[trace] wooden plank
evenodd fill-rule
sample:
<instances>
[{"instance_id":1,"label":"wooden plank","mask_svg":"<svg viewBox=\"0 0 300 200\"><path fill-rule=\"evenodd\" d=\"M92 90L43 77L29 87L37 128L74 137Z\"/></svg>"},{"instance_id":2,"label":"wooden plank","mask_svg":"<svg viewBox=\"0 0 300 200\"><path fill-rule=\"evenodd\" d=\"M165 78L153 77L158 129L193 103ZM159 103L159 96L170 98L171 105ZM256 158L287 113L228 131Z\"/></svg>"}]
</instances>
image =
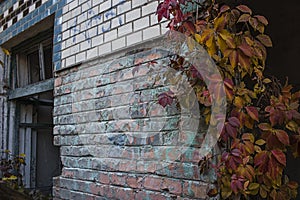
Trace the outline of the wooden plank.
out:
<instances>
[{"instance_id":1,"label":"wooden plank","mask_svg":"<svg viewBox=\"0 0 300 200\"><path fill-rule=\"evenodd\" d=\"M25 127L37 129L48 129L53 127L54 126L53 124L41 123L20 123L19 126L21 127Z\"/></svg>"},{"instance_id":2,"label":"wooden plank","mask_svg":"<svg viewBox=\"0 0 300 200\"><path fill-rule=\"evenodd\" d=\"M32 134L31 137L32 141L31 146L31 173L30 171L31 175L31 185L32 187L36 187L37 185L36 181L37 167L37 132L36 130L32 130Z\"/></svg>"},{"instance_id":3,"label":"wooden plank","mask_svg":"<svg viewBox=\"0 0 300 200\"><path fill-rule=\"evenodd\" d=\"M31 164L32 157L31 152L32 154L32 140L31 135L32 137L32 132L31 128L25 128L26 132L25 133L25 141L24 139L25 147L25 156L26 154L25 161L26 165L25 166L25 187L29 187L30 188L36 186L32 184L31 174L32 162ZM27 108L24 110L25 118L25 123L31 123L33 122L32 118L33 114L33 107L32 105L28 105L24 107Z\"/></svg>"},{"instance_id":4,"label":"wooden plank","mask_svg":"<svg viewBox=\"0 0 300 200\"><path fill-rule=\"evenodd\" d=\"M39 48L39 62L40 72L40 76L41 80L45 80L45 73L44 58L44 54L43 45L44 44L40 43Z\"/></svg>"},{"instance_id":5,"label":"wooden plank","mask_svg":"<svg viewBox=\"0 0 300 200\"><path fill-rule=\"evenodd\" d=\"M33 95L35 94L44 92L49 91L54 89L54 78L53 78L51 79L50 79L40 82L28 85L22 88L18 88L13 90L9 92L9 97L8 95L9 100L17 99L18 98Z\"/></svg>"}]
</instances>

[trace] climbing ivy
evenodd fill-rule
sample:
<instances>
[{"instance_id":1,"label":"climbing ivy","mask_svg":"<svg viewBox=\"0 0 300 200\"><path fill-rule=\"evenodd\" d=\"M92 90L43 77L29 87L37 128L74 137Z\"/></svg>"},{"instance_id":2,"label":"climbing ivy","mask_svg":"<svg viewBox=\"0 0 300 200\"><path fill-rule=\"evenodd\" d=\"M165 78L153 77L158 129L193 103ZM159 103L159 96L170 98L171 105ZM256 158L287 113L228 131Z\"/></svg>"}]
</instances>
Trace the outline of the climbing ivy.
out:
<instances>
[{"instance_id":1,"label":"climbing ivy","mask_svg":"<svg viewBox=\"0 0 300 200\"><path fill-rule=\"evenodd\" d=\"M207 195L212 196L220 195L222 199L264 199L279 200L296 199L298 184L290 180L285 173L287 151L291 151L295 158L300 155L300 121L299 104L300 92L295 92L289 83L282 84L274 77L267 77L264 72L266 66L267 48L273 47L271 38L264 32L269 22L264 16L254 14L247 5L239 5L232 7L223 3L219 3L214 0L209 0L201 2L192 0L163 0L157 7L157 14L159 22L164 18L169 20L168 26L170 30L178 31L192 38L205 48L216 64L222 76L227 99L226 121L219 140L221 151L216 165L211 164L211 156L206 157L199 161L199 166L210 166L216 170L218 187L209 191ZM201 76L193 66L183 70L192 84L199 103L204 110L204 115L207 123L209 123L212 102L211 95ZM161 93L159 97L159 102L164 108L173 102L174 96L169 93ZM170 67L182 71L182 59L179 55L171 61Z\"/></svg>"}]
</instances>

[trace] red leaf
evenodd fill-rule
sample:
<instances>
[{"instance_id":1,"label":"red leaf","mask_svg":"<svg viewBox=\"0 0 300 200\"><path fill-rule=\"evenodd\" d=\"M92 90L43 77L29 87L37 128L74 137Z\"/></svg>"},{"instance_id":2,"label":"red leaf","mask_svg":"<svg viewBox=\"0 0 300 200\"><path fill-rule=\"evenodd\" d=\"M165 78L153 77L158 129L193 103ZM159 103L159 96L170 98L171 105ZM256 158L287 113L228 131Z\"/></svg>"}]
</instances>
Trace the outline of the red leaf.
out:
<instances>
[{"instance_id":1,"label":"red leaf","mask_svg":"<svg viewBox=\"0 0 300 200\"><path fill-rule=\"evenodd\" d=\"M264 16L258 15L253 16L256 17L260 23L261 22L263 25L267 26L265 25L268 25L268 21Z\"/></svg>"},{"instance_id":2,"label":"red leaf","mask_svg":"<svg viewBox=\"0 0 300 200\"><path fill-rule=\"evenodd\" d=\"M226 124L225 129L226 129L226 133L228 133L232 138L236 138L237 136L237 132L236 128L235 128L231 125L230 124Z\"/></svg>"},{"instance_id":3,"label":"red leaf","mask_svg":"<svg viewBox=\"0 0 300 200\"><path fill-rule=\"evenodd\" d=\"M157 8L156 14L158 15L158 21L161 21L163 17L167 18L168 19L170 18L169 7L169 5L165 2L163 2L159 4Z\"/></svg>"},{"instance_id":4,"label":"red leaf","mask_svg":"<svg viewBox=\"0 0 300 200\"><path fill-rule=\"evenodd\" d=\"M262 172L265 172L267 169L269 160L268 153L267 151L263 151L259 152L254 158L254 161L255 167L258 167L258 170Z\"/></svg>"},{"instance_id":5,"label":"red leaf","mask_svg":"<svg viewBox=\"0 0 300 200\"><path fill-rule=\"evenodd\" d=\"M248 106L247 108L246 106L246 110L249 116L254 120L258 122L259 120L258 116L258 112L257 108L252 106Z\"/></svg>"},{"instance_id":6,"label":"red leaf","mask_svg":"<svg viewBox=\"0 0 300 200\"><path fill-rule=\"evenodd\" d=\"M268 47L272 47L272 42L269 36L264 34L261 34L257 36L257 38L264 46Z\"/></svg>"},{"instance_id":7,"label":"red leaf","mask_svg":"<svg viewBox=\"0 0 300 200\"><path fill-rule=\"evenodd\" d=\"M223 5L220 9L220 13L223 13L231 9L230 8L228 5Z\"/></svg>"},{"instance_id":8,"label":"red leaf","mask_svg":"<svg viewBox=\"0 0 300 200\"><path fill-rule=\"evenodd\" d=\"M272 154L278 162L284 166L286 166L286 157L284 153L280 150L272 150L272 152L271 150Z\"/></svg>"},{"instance_id":9,"label":"red leaf","mask_svg":"<svg viewBox=\"0 0 300 200\"><path fill-rule=\"evenodd\" d=\"M236 117L230 117L228 120L229 124L234 127L236 128L240 127L240 122L238 118Z\"/></svg>"},{"instance_id":10,"label":"red leaf","mask_svg":"<svg viewBox=\"0 0 300 200\"><path fill-rule=\"evenodd\" d=\"M163 93L158 96L158 102L161 106L166 107L167 105L171 105L173 101L173 97L174 93L170 91L168 92Z\"/></svg>"},{"instance_id":11,"label":"red leaf","mask_svg":"<svg viewBox=\"0 0 300 200\"><path fill-rule=\"evenodd\" d=\"M233 81L231 79L227 78L226 79L225 77L224 82L225 87L232 90L234 85Z\"/></svg>"},{"instance_id":12,"label":"red leaf","mask_svg":"<svg viewBox=\"0 0 300 200\"><path fill-rule=\"evenodd\" d=\"M249 13L251 16L252 12L252 11L248 6L244 5L240 5L236 7L236 8L242 12L247 13Z\"/></svg>"},{"instance_id":13,"label":"red leaf","mask_svg":"<svg viewBox=\"0 0 300 200\"><path fill-rule=\"evenodd\" d=\"M244 42L239 46L237 47L247 56L251 57L253 55L252 48L245 42Z\"/></svg>"},{"instance_id":14,"label":"red leaf","mask_svg":"<svg viewBox=\"0 0 300 200\"><path fill-rule=\"evenodd\" d=\"M231 152L232 155L238 157L240 157L242 153L239 149L233 149Z\"/></svg>"},{"instance_id":15,"label":"red leaf","mask_svg":"<svg viewBox=\"0 0 300 200\"><path fill-rule=\"evenodd\" d=\"M183 25L190 33L194 34L196 31L196 29L194 23L193 23L190 21L185 21L183 24Z\"/></svg>"},{"instance_id":16,"label":"red leaf","mask_svg":"<svg viewBox=\"0 0 300 200\"><path fill-rule=\"evenodd\" d=\"M277 131L276 129L276 136L281 143L285 145L289 145L289 137L287 133L283 130L278 129Z\"/></svg>"}]
</instances>

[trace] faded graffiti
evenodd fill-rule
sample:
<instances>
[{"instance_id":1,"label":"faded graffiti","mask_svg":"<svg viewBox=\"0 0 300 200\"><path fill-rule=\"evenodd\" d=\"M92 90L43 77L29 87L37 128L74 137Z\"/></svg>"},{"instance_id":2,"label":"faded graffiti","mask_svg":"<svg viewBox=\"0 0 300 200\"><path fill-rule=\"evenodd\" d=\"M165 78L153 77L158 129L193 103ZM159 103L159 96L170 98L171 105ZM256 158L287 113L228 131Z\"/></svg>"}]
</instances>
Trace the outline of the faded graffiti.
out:
<instances>
[{"instance_id":1,"label":"faded graffiti","mask_svg":"<svg viewBox=\"0 0 300 200\"><path fill-rule=\"evenodd\" d=\"M115 10L118 7L121 12L123 8L119 6L121 6L127 1L125 0L120 0L118 4L115 5L108 10L103 13L98 14L93 10L91 5L89 2L88 5L89 8L87 12L88 16L92 16L86 22L81 25L78 24L77 17L71 26L69 28L71 31L71 35L73 38L73 43L77 42L76 41L76 37L74 37L78 34L82 34L86 40L90 43L91 41L90 33L91 29L95 24L98 25L102 24L100 29L99 30L98 34L104 33L110 31L112 27L112 22L110 19L117 16L117 14ZM124 23L122 18L119 15L118 20L118 24L121 25ZM104 22L106 22L105 23L101 23Z\"/></svg>"}]
</instances>

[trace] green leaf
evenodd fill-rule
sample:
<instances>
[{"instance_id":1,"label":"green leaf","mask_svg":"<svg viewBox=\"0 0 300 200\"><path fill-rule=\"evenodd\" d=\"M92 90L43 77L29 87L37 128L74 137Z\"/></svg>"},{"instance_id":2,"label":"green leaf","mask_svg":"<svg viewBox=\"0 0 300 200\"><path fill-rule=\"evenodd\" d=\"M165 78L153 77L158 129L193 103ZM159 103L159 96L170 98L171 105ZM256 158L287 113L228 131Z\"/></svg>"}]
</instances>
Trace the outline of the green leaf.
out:
<instances>
[{"instance_id":1,"label":"green leaf","mask_svg":"<svg viewBox=\"0 0 300 200\"><path fill-rule=\"evenodd\" d=\"M262 34L261 34L256 37L264 46L268 47L272 47L272 43L271 39L268 35Z\"/></svg>"}]
</instances>

